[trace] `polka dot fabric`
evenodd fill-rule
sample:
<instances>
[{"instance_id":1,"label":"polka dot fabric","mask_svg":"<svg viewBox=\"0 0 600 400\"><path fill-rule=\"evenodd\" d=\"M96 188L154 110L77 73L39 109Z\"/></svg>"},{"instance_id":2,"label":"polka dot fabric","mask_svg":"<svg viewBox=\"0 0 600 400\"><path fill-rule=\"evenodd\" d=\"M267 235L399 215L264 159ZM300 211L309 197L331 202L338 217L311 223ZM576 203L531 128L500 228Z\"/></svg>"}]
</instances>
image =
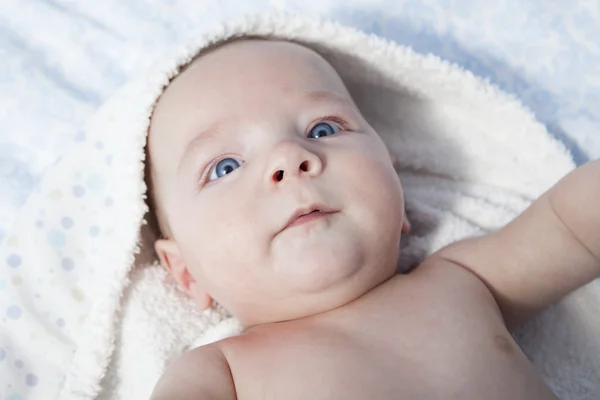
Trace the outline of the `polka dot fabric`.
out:
<instances>
[{"instance_id":1,"label":"polka dot fabric","mask_svg":"<svg viewBox=\"0 0 600 400\"><path fill-rule=\"evenodd\" d=\"M93 157L80 165L80 173L63 173L61 165L48 173L62 176L59 182L53 184L47 179L30 198L16 224L17 228L8 236L0 250L0 266L3 270L0 281L0 378L0 399L48 399L52 393L56 394L65 380L65 367L70 364L76 347L73 338L84 322L91 309L87 290L81 286L81 277L90 271L90 262L100 250L97 242L103 236L108 237L115 228L102 212L115 204L110 192L111 187L105 183L103 168L110 168L102 160L110 154L102 153L94 143L93 148L99 153L97 160ZM76 152L90 154L84 142Z\"/></svg>"},{"instance_id":2,"label":"polka dot fabric","mask_svg":"<svg viewBox=\"0 0 600 400\"><path fill-rule=\"evenodd\" d=\"M107 296L111 282L118 282L115 294L120 293L132 261L144 209L143 200L144 186L140 161L143 157L144 134L147 121L141 119L131 131L139 134L124 138L108 123L93 123L96 119L113 121L102 108L89 124L97 128L87 128L67 155L47 171L42 181L23 207L11 231L0 247L0 380L0 399L54 399L63 389L72 366L77 363L78 350L95 340L103 343L99 348L105 348L111 343L110 328L94 332L96 326L107 326L118 306L118 296ZM101 356L84 352L90 359L78 362L91 365L88 373L101 377L108 361L98 362ZM120 215L127 215L128 227L116 226ZM84 368L70 373L79 375ZM114 269L102 267L112 265Z\"/></svg>"}]
</instances>

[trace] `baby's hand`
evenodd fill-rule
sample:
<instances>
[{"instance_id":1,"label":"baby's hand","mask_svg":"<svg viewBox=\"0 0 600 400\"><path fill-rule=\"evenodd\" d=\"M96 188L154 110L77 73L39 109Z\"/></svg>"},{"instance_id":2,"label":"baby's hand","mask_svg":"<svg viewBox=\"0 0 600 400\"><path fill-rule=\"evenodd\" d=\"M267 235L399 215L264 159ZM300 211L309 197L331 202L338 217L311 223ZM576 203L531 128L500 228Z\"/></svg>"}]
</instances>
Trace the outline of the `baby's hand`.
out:
<instances>
[{"instance_id":1,"label":"baby's hand","mask_svg":"<svg viewBox=\"0 0 600 400\"><path fill-rule=\"evenodd\" d=\"M524 213L500 231L480 238L466 240L444 248L434 255L463 266L478 276L491 291L502 311L508 326L523 322L535 313L577 288L600 276L600 159L580 167L570 173L529 207Z\"/></svg>"}]
</instances>

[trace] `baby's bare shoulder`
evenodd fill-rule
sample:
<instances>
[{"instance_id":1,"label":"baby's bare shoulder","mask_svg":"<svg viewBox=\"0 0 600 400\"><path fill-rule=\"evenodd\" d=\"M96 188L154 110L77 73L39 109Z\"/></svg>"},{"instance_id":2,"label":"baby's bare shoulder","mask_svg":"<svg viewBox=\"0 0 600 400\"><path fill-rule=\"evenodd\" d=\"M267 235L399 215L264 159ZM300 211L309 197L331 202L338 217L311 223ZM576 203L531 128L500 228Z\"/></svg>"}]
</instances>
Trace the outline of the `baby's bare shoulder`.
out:
<instances>
[{"instance_id":1,"label":"baby's bare shoulder","mask_svg":"<svg viewBox=\"0 0 600 400\"><path fill-rule=\"evenodd\" d=\"M412 278L410 282L402 283L406 285L416 286L421 293L425 292L434 295L446 296L449 293L462 294L469 297L475 296L493 300L493 297L484 282L468 268L456 262L446 259L442 255L435 253L424 260L409 276ZM403 277L399 277L401 282Z\"/></svg>"},{"instance_id":2,"label":"baby's bare shoulder","mask_svg":"<svg viewBox=\"0 0 600 400\"><path fill-rule=\"evenodd\" d=\"M164 399L175 400L182 400L202 398L236 399L235 388L228 362L221 349L219 342L194 349L185 353L169 365L154 389L151 400L160 400Z\"/></svg>"},{"instance_id":3,"label":"baby's bare shoulder","mask_svg":"<svg viewBox=\"0 0 600 400\"><path fill-rule=\"evenodd\" d=\"M486 315L490 318L502 320L499 307L494 297L484 282L470 270L437 254L433 254L425 259L415 270L405 275L398 275L384 284L373 293L372 299L366 301L374 307L379 307L380 303L392 302L399 305L398 311L403 315L407 313L413 313L416 306L422 313L426 310L442 310L446 313L451 312L461 313L478 310L476 315ZM405 305L409 309L404 309Z\"/></svg>"},{"instance_id":4,"label":"baby's bare shoulder","mask_svg":"<svg viewBox=\"0 0 600 400\"><path fill-rule=\"evenodd\" d=\"M597 232L600 225L600 212L596 202L600 194L600 160L578 167L534 202L519 216L500 230L480 237L466 239L441 249L434 256L458 265L470 271L486 284L498 303L508 326L514 326L526 321L540 310L576 289L600 276L600 241Z\"/></svg>"}]
</instances>

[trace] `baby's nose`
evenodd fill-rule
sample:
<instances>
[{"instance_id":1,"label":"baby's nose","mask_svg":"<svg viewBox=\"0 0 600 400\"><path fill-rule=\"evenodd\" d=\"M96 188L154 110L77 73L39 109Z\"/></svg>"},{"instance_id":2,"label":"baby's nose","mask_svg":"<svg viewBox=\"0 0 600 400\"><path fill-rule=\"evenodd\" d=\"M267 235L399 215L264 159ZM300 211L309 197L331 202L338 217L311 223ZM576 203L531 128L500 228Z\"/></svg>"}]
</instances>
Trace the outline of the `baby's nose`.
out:
<instances>
[{"instance_id":1,"label":"baby's nose","mask_svg":"<svg viewBox=\"0 0 600 400\"><path fill-rule=\"evenodd\" d=\"M301 176L316 176L321 173L323 165L319 156L305 148L301 144L293 142L284 142L279 144L274 148L267 173L267 179L269 184L280 184L292 178L297 178Z\"/></svg>"}]
</instances>

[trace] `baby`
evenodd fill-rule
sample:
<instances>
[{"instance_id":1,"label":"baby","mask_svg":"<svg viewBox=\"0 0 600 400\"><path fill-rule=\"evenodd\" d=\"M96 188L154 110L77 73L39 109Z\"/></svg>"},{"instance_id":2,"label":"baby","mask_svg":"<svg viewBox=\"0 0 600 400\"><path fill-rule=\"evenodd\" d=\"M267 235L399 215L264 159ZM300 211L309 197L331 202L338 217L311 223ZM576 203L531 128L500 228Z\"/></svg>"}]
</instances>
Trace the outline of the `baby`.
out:
<instances>
[{"instance_id":1,"label":"baby","mask_svg":"<svg viewBox=\"0 0 600 400\"><path fill-rule=\"evenodd\" d=\"M165 90L153 114L148 142L151 167L152 201L164 237L154 243L161 262L202 310L216 301L238 318L245 328L244 334L189 351L170 365L154 390L152 399L556 399L507 331L566 294L600 276L600 161L591 162L573 171L505 228L492 234L455 243L426 258L420 266L406 275L396 274L401 234L410 230L404 211L402 188L391 155L378 135L363 117L335 70L320 55L298 44L283 41L252 39L239 40L211 49L188 66Z\"/></svg>"}]
</instances>

